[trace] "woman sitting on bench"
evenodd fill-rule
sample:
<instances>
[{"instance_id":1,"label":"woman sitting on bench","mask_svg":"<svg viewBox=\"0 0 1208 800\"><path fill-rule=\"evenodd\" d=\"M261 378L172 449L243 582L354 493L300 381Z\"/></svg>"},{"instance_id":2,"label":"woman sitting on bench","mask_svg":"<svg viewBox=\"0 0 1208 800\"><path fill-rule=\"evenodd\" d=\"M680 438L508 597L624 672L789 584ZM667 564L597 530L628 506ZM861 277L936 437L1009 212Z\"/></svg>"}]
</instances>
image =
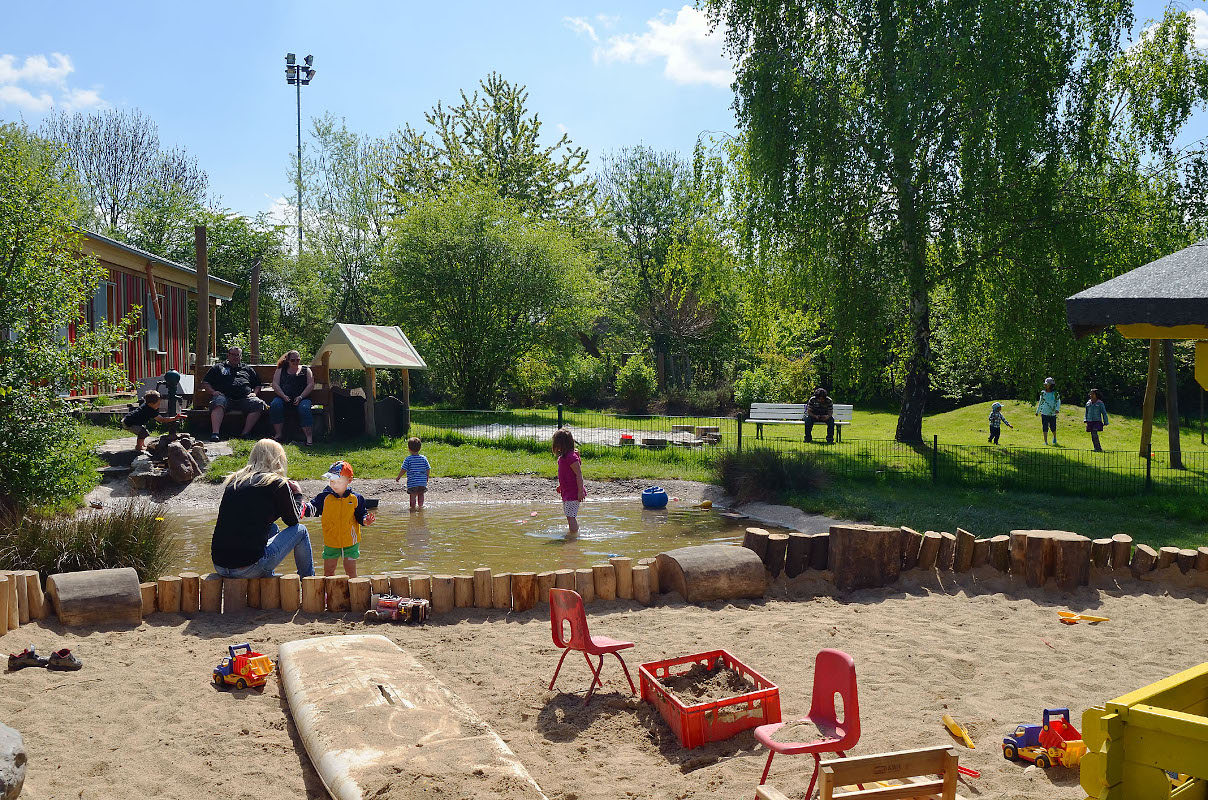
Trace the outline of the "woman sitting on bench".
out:
<instances>
[{"instance_id":1,"label":"woman sitting on bench","mask_svg":"<svg viewBox=\"0 0 1208 800\"><path fill-rule=\"evenodd\" d=\"M297 410L300 424L308 446L313 444L313 415L311 409L312 402L309 398L315 384L313 373L309 367L302 364L299 351L292 350L281 356L272 383L275 396L269 407L270 419L273 425L275 440L282 441L284 433L286 408L291 406Z\"/></svg>"}]
</instances>

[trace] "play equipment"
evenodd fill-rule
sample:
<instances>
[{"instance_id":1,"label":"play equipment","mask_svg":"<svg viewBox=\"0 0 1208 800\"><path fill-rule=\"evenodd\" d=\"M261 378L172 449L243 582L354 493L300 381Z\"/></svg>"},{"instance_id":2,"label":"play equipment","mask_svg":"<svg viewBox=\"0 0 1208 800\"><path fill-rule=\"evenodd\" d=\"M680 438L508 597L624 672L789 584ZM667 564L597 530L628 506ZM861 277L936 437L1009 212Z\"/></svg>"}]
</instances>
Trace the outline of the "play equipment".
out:
<instances>
[{"instance_id":1,"label":"play equipment","mask_svg":"<svg viewBox=\"0 0 1208 800\"><path fill-rule=\"evenodd\" d=\"M1044 709L1042 725L1019 725L1011 736L1003 737L1003 757L1009 760L1021 760L1031 762L1042 768L1047 768L1057 764L1067 767L1077 766L1087 750L1080 733L1070 722L1070 713L1068 708Z\"/></svg>"},{"instance_id":2,"label":"play equipment","mask_svg":"<svg viewBox=\"0 0 1208 800\"><path fill-rule=\"evenodd\" d=\"M956 792L959 767L957 752L948 746L927 748L822 761L820 767L819 800L869 800L891 798L902 800L964 800ZM770 786L758 786L756 800L788 800L784 794Z\"/></svg>"},{"instance_id":3,"label":"play equipment","mask_svg":"<svg viewBox=\"0 0 1208 800\"><path fill-rule=\"evenodd\" d=\"M563 650L549 687L552 691L564 659L573 649L582 652L593 675L583 706L588 704L596 687L603 686L599 678L605 654L614 654L619 660L631 689L631 693L637 692L619 651L633 647L634 643L616 640L601 636L592 636L588 629L583 599L576 591L552 588L549 595L552 637L554 645ZM590 655L599 656L599 664L593 668L590 661ZM566 624L570 626L569 638L565 632Z\"/></svg>"},{"instance_id":4,"label":"play equipment","mask_svg":"<svg viewBox=\"0 0 1208 800\"><path fill-rule=\"evenodd\" d=\"M1208 662L1086 710L1082 718L1084 738L1089 749L1081 764L1081 786L1092 800L1166 800L1170 798L1203 798L1208 794L1208 672Z\"/></svg>"},{"instance_id":5,"label":"play equipment","mask_svg":"<svg viewBox=\"0 0 1208 800\"><path fill-rule=\"evenodd\" d=\"M644 507L650 509L661 509L667 506L669 499L667 492L658 486L652 486L642 491L641 496L641 500Z\"/></svg>"},{"instance_id":6,"label":"play equipment","mask_svg":"<svg viewBox=\"0 0 1208 800\"><path fill-rule=\"evenodd\" d=\"M430 601L426 599L373 594L370 599L370 607L365 613L365 620L369 622L392 621L418 624L427 620L430 610Z\"/></svg>"},{"instance_id":7,"label":"play equipment","mask_svg":"<svg viewBox=\"0 0 1208 800\"><path fill-rule=\"evenodd\" d=\"M948 714L942 715L942 721L946 728L955 736L963 740L967 747L971 749L975 749L975 745L964 728L960 725Z\"/></svg>"},{"instance_id":8,"label":"play equipment","mask_svg":"<svg viewBox=\"0 0 1208 800\"><path fill-rule=\"evenodd\" d=\"M810 713L795 721L809 723L825 734L825 738L807 742L778 742L773 737L785 723L764 725L755 729L754 738L770 750L760 781L761 786L765 783L775 753L811 754L816 764L805 797L810 797L819 775L822 753L836 753L841 757L858 742L860 735L859 705L854 661L850 655L836 649L823 649L816 655ZM836 708L836 696L842 700L843 718L839 720ZM826 737L825 732L834 732Z\"/></svg>"},{"instance_id":9,"label":"play equipment","mask_svg":"<svg viewBox=\"0 0 1208 800\"><path fill-rule=\"evenodd\" d=\"M213 683L220 687L233 686L238 689L263 686L273 671L273 662L262 653L254 652L248 642L228 647L229 657L223 658L213 672Z\"/></svg>"},{"instance_id":10,"label":"play equipment","mask_svg":"<svg viewBox=\"0 0 1208 800\"><path fill-rule=\"evenodd\" d=\"M1110 621L1110 618L1097 616L1088 615L1065 611L1057 611L1059 619L1062 623L1069 624L1075 624L1079 622L1088 622L1093 623Z\"/></svg>"},{"instance_id":11,"label":"play equipment","mask_svg":"<svg viewBox=\"0 0 1208 800\"><path fill-rule=\"evenodd\" d=\"M722 741L750 728L767 723L780 723L781 717L778 687L723 649L642 664L639 669L642 699L655 706L676 735L682 746L691 749L710 742ZM727 698L690 705L685 705L659 681L688 671L698 663L711 671L720 667L727 667L749 678L756 687L753 691Z\"/></svg>"}]
</instances>

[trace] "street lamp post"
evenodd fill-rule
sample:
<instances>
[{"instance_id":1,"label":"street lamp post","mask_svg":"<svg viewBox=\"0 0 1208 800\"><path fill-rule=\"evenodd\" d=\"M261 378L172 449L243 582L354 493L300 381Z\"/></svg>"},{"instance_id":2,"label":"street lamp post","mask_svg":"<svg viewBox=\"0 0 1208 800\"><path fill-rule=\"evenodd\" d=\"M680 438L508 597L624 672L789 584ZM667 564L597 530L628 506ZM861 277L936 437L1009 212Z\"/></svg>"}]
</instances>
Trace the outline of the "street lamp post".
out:
<instances>
[{"instance_id":1,"label":"street lamp post","mask_svg":"<svg viewBox=\"0 0 1208 800\"><path fill-rule=\"evenodd\" d=\"M298 196L297 200L298 214L298 253L300 258L302 247L302 185L301 138L300 90L302 85L308 85L317 73L313 66L313 55L307 55L300 66L296 61L296 57L294 53L287 53L285 57L287 84L296 86L297 110L297 184Z\"/></svg>"}]
</instances>

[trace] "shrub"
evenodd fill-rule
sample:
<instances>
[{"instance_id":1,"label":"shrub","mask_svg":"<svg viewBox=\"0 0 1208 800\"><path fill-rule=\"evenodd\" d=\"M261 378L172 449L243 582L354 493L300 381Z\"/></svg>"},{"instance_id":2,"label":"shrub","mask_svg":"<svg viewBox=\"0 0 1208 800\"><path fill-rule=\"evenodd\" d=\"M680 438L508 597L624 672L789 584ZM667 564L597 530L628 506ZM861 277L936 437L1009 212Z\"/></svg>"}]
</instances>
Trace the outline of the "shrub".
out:
<instances>
[{"instance_id":1,"label":"shrub","mask_svg":"<svg viewBox=\"0 0 1208 800\"><path fill-rule=\"evenodd\" d=\"M95 485L94 458L85 443L77 424L56 402L14 393L8 403L0 404L0 451L6 455L0 460L0 507L11 511L15 509L74 507L80 498Z\"/></svg>"},{"instance_id":2,"label":"shrub","mask_svg":"<svg viewBox=\"0 0 1208 800\"><path fill-rule=\"evenodd\" d=\"M514 370L511 388L520 405L533 406L542 398L546 397L554 387L556 376L554 368L544 354L530 354L519 361Z\"/></svg>"},{"instance_id":3,"label":"shrub","mask_svg":"<svg viewBox=\"0 0 1208 800\"><path fill-rule=\"evenodd\" d=\"M657 380L654 369L640 357L632 355L618 371L616 381L618 395L630 411L639 413L645 410L647 405L657 388Z\"/></svg>"},{"instance_id":4,"label":"shrub","mask_svg":"<svg viewBox=\"0 0 1208 800\"><path fill-rule=\"evenodd\" d=\"M44 577L56 573L111 568L134 567L141 581L152 580L167 571L176 556L177 543L170 535L164 520L162 506L132 499L111 509L88 512L77 516L38 517L10 515L0 522L0 569L36 569Z\"/></svg>"},{"instance_id":5,"label":"shrub","mask_svg":"<svg viewBox=\"0 0 1208 800\"><path fill-rule=\"evenodd\" d=\"M721 482L726 491L737 503L776 500L790 494L809 494L817 491L825 485L827 478L826 473L813 456L798 452L787 453L761 448L737 452L727 451L717 459L715 467Z\"/></svg>"},{"instance_id":6,"label":"shrub","mask_svg":"<svg viewBox=\"0 0 1208 800\"><path fill-rule=\"evenodd\" d=\"M599 400L607 380L607 369L601 360L589 355L582 355L566 362L559 370L559 374L555 382L553 395L555 400L578 406L592 405Z\"/></svg>"}]
</instances>

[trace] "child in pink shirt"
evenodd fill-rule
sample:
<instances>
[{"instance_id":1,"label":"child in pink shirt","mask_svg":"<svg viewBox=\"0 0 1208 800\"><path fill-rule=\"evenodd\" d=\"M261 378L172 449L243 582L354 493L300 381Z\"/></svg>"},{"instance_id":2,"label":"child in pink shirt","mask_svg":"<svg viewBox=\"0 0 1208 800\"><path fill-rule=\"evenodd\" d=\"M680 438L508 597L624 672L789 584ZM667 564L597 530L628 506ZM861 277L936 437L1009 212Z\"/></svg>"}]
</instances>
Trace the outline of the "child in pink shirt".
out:
<instances>
[{"instance_id":1,"label":"child in pink shirt","mask_svg":"<svg viewBox=\"0 0 1208 800\"><path fill-rule=\"evenodd\" d=\"M576 536L579 528L577 517L580 502L584 500L586 495L581 466L581 459L575 447L573 436L569 429L561 428L554 433L552 441L552 450L557 459L557 491L562 499L570 536Z\"/></svg>"}]
</instances>

